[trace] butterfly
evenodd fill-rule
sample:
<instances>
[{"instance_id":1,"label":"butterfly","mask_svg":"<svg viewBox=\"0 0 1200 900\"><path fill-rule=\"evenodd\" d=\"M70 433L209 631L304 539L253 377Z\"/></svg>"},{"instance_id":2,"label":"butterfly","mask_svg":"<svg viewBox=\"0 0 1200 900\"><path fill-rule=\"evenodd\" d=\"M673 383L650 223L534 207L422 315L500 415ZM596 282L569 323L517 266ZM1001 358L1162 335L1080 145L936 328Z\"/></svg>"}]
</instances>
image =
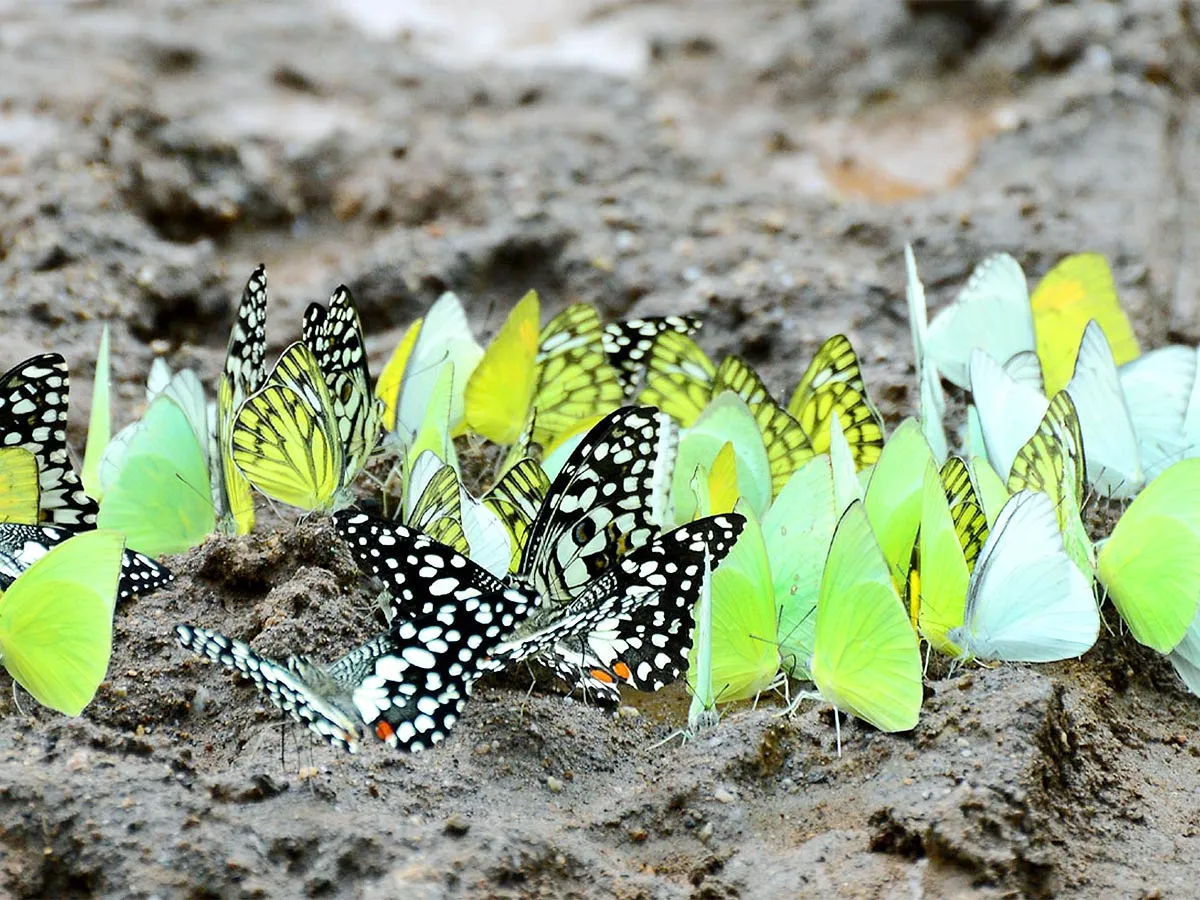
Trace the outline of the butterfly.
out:
<instances>
[{"instance_id":1,"label":"butterfly","mask_svg":"<svg viewBox=\"0 0 1200 900\"><path fill-rule=\"evenodd\" d=\"M869 398L861 373L858 356L846 335L838 334L827 339L821 346L797 385L786 409L808 436L813 451L819 453L828 450L831 416L836 413L843 432L853 452L856 465L860 470L878 461L884 442L882 417Z\"/></svg>"},{"instance_id":2,"label":"butterfly","mask_svg":"<svg viewBox=\"0 0 1200 900\"><path fill-rule=\"evenodd\" d=\"M1200 394L1197 390L1197 348L1172 344L1152 350L1120 367L1119 376L1122 391L1125 396L1146 479L1150 481L1173 463L1200 454Z\"/></svg>"},{"instance_id":3,"label":"butterfly","mask_svg":"<svg viewBox=\"0 0 1200 900\"><path fill-rule=\"evenodd\" d=\"M223 490L221 478L210 478L211 463L218 457L210 431L207 405L199 378L189 370L171 374L163 362L156 359L148 389L149 406L140 420L125 428L110 441L100 461L97 477L100 497L99 526L123 531L131 548L153 556L180 553L200 544L217 527L217 500Z\"/></svg>"},{"instance_id":4,"label":"butterfly","mask_svg":"<svg viewBox=\"0 0 1200 900\"><path fill-rule=\"evenodd\" d=\"M701 466L694 468L693 485L697 498L697 511L704 515L736 511L745 519L744 529L723 561L715 567L709 557L707 590L696 602L707 604L708 623L703 638L708 647L695 640L689 662L688 682L694 696L701 696L705 708L713 708L717 702L730 702L756 696L773 682L780 666L775 596L771 563L761 525L746 503L737 501L737 479L732 444L726 444L716 456L711 473ZM700 623L698 615L696 633L700 637Z\"/></svg>"},{"instance_id":5,"label":"butterfly","mask_svg":"<svg viewBox=\"0 0 1200 900\"><path fill-rule=\"evenodd\" d=\"M1093 321L1084 329L1074 373L1066 388L1075 406L1088 462L1087 471L1089 483L1103 496L1124 499L1132 498L1144 485L1145 477L1132 417L1109 346L1100 326ZM1016 378L987 354L977 350L971 356L972 396L978 411L989 460L1003 477L1010 471L1016 452L1036 430L1050 403L1039 389L1027 382Z\"/></svg>"},{"instance_id":6,"label":"butterfly","mask_svg":"<svg viewBox=\"0 0 1200 900\"><path fill-rule=\"evenodd\" d=\"M380 409L372 395L359 318L349 291L340 287L332 296L328 308L312 303L304 315L304 341L287 346L260 390L242 404L235 419L230 440L233 460L251 484L267 496L305 510L328 510L348 502L349 487L371 453L379 436Z\"/></svg>"},{"instance_id":7,"label":"butterfly","mask_svg":"<svg viewBox=\"0 0 1200 900\"><path fill-rule=\"evenodd\" d=\"M410 325L378 378L375 391L384 404L382 424L401 446L409 446L419 431L436 394L439 379L446 368L452 368L451 383L446 387L447 419L448 429L453 433L462 427L465 414L464 392L468 379L485 352L474 338L462 303L455 294L446 291L430 308L427 314Z\"/></svg>"},{"instance_id":8,"label":"butterfly","mask_svg":"<svg viewBox=\"0 0 1200 900\"><path fill-rule=\"evenodd\" d=\"M668 331L688 335L694 334L701 326L700 320L691 316L670 315L625 320L609 323L604 326L602 334L603 346L609 362L615 371L624 391L624 399L629 402L634 398L644 382L648 368L648 361L653 345L660 335Z\"/></svg>"},{"instance_id":9,"label":"butterfly","mask_svg":"<svg viewBox=\"0 0 1200 900\"><path fill-rule=\"evenodd\" d=\"M737 357L728 355L716 368L690 336L668 330L659 336L651 350L645 385L638 396L638 402L654 406L671 416L685 428L693 428L707 406L726 391L738 395L753 413L771 467L773 492L777 493L795 470L816 454L809 436L794 418L773 399L765 385L749 365Z\"/></svg>"},{"instance_id":10,"label":"butterfly","mask_svg":"<svg viewBox=\"0 0 1200 900\"><path fill-rule=\"evenodd\" d=\"M66 426L69 391L69 375L65 359L55 352L29 358L0 376L0 448L23 448L35 458L38 474L38 522L65 527L86 528L95 526L97 504L85 492L71 464L66 443ZM9 457L9 467L19 466L18 457Z\"/></svg>"},{"instance_id":11,"label":"butterfly","mask_svg":"<svg viewBox=\"0 0 1200 900\"><path fill-rule=\"evenodd\" d=\"M853 501L841 516L834 532L822 578L816 613L811 675L821 695L838 709L860 717L885 732L905 731L915 727L923 700L922 665L917 641L861 502Z\"/></svg>"},{"instance_id":12,"label":"butterfly","mask_svg":"<svg viewBox=\"0 0 1200 900\"><path fill-rule=\"evenodd\" d=\"M6 590L9 585L36 562L58 546L69 540L77 532L52 526L38 526L13 523L0 523L0 591ZM116 592L116 601L122 601L151 592L173 581L174 575L167 567L127 547L121 557L120 577Z\"/></svg>"},{"instance_id":13,"label":"butterfly","mask_svg":"<svg viewBox=\"0 0 1200 900\"><path fill-rule=\"evenodd\" d=\"M595 309L583 304L568 306L539 332L540 311L537 293L530 291L519 301L467 380L464 397L466 422L470 429L499 445L512 445L526 433L528 441L550 450L558 439L574 430L580 423L605 414L621 404L623 389L616 373L605 355L603 332Z\"/></svg>"},{"instance_id":14,"label":"butterfly","mask_svg":"<svg viewBox=\"0 0 1200 900\"><path fill-rule=\"evenodd\" d=\"M1181 642L1196 616L1200 593L1200 459L1187 459L1173 465L1151 482L1124 512L1107 540L1102 543L1098 556L1097 576L1138 642L1167 654Z\"/></svg>"},{"instance_id":15,"label":"butterfly","mask_svg":"<svg viewBox=\"0 0 1200 900\"><path fill-rule=\"evenodd\" d=\"M265 362L265 329L267 298L267 279L264 265L260 265L252 273L244 289L231 330L218 390L216 431L218 448L215 456L219 470L214 479L218 486L216 508L224 530L239 534L249 533L254 524L254 507L249 483L233 461L231 448L234 423L238 411L246 400L259 391L266 379Z\"/></svg>"},{"instance_id":16,"label":"butterfly","mask_svg":"<svg viewBox=\"0 0 1200 900\"><path fill-rule=\"evenodd\" d=\"M922 491L919 529L914 546L904 593L911 624L935 651L955 657L961 655L962 650L948 639L948 632L963 625L968 583L987 537L989 525L966 463L960 457L950 457L940 471L927 471Z\"/></svg>"},{"instance_id":17,"label":"butterfly","mask_svg":"<svg viewBox=\"0 0 1200 900\"><path fill-rule=\"evenodd\" d=\"M984 660L1047 662L1083 655L1094 644L1099 632L1099 616L1089 577L1085 576L1066 551L1053 502L1045 493L1021 490L1007 501L990 531L971 573L966 593L963 625L949 630L947 639L962 650L962 655Z\"/></svg>"},{"instance_id":18,"label":"butterfly","mask_svg":"<svg viewBox=\"0 0 1200 900\"><path fill-rule=\"evenodd\" d=\"M1017 261L1007 254L997 254L986 259L978 265L952 304L938 313L929 325L923 348L944 376L960 388L970 389L967 369L972 351L978 348L1002 364L1018 353L1036 351L1034 323L1025 275Z\"/></svg>"},{"instance_id":19,"label":"butterfly","mask_svg":"<svg viewBox=\"0 0 1200 900\"><path fill-rule=\"evenodd\" d=\"M706 551L719 563L741 530L742 518L734 514L699 520L652 539L662 523L674 432L666 417L647 408L625 407L610 414L588 434L554 481L528 532L519 566L505 582L539 598L537 608L506 643L493 648L490 667L496 669L533 657L571 685L595 693L603 702L619 702L618 682L643 690L655 690L677 677L686 664L690 640L690 612L701 584L698 575ZM365 519L359 520L340 513L333 519L365 570L391 583L395 614L402 617L422 610L443 591L452 591L464 580L475 589L496 589L497 578L464 558L452 578L411 566L401 572L385 571L371 554L374 544L395 542Z\"/></svg>"},{"instance_id":20,"label":"butterfly","mask_svg":"<svg viewBox=\"0 0 1200 900\"><path fill-rule=\"evenodd\" d=\"M944 461L948 454L948 445L944 427L945 405L946 401L937 366L925 348L929 325L924 287L918 276L914 254L910 245L905 246L905 259L907 279L906 294L919 390L919 418L922 429L936 461Z\"/></svg>"},{"instance_id":21,"label":"butterfly","mask_svg":"<svg viewBox=\"0 0 1200 900\"><path fill-rule=\"evenodd\" d=\"M99 467L100 459L109 442L111 435L110 368L110 337L108 325L104 324L102 331L95 367L92 404L90 414L83 462L80 474L81 482L87 495L98 501L103 496L99 480Z\"/></svg>"},{"instance_id":22,"label":"butterfly","mask_svg":"<svg viewBox=\"0 0 1200 900\"><path fill-rule=\"evenodd\" d=\"M40 704L75 717L90 703L106 674L111 653L112 619L122 565L123 538L117 531L93 530L67 537L11 579L7 578L13 563L7 543L0 545L0 566L6 570L6 583L0 602L0 663ZM32 527L5 525L5 529Z\"/></svg>"},{"instance_id":23,"label":"butterfly","mask_svg":"<svg viewBox=\"0 0 1200 900\"><path fill-rule=\"evenodd\" d=\"M292 656L280 662L261 656L246 643L184 622L175 627L176 640L184 647L248 676L272 703L332 745L356 753L361 747L364 724L389 747L416 752L441 742L459 718L490 646L528 614L534 599L516 589L502 587L493 593L459 591L441 602L431 604L427 613L394 621L388 630L325 667L305 657ZM420 555L426 565L450 568L465 557L397 524L394 531L412 537L407 549Z\"/></svg>"},{"instance_id":24,"label":"butterfly","mask_svg":"<svg viewBox=\"0 0 1200 900\"><path fill-rule=\"evenodd\" d=\"M1065 388L1075 370L1079 344L1088 321L1096 321L1103 331L1118 366L1136 359L1140 351L1132 327L1119 302L1111 268L1102 254L1081 253L1065 257L1046 274L1030 298L1035 329L1037 355L1041 365L1046 395L1050 396Z\"/></svg>"}]
</instances>

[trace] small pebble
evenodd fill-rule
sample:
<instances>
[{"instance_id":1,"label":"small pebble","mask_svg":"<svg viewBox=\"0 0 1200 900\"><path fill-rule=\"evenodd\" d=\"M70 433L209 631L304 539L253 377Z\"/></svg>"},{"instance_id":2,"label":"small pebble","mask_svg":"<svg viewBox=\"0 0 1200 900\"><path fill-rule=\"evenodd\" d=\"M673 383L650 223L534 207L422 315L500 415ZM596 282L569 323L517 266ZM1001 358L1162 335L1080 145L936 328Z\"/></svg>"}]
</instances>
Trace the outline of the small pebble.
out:
<instances>
[{"instance_id":1,"label":"small pebble","mask_svg":"<svg viewBox=\"0 0 1200 900\"><path fill-rule=\"evenodd\" d=\"M735 802L737 798L731 791L723 787L718 787L714 792L713 797L718 802L727 804Z\"/></svg>"},{"instance_id":2,"label":"small pebble","mask_svg":"<svg viewBox=\"0 0 1200 900\"><path fill-rule=\"evenodd\" d=\"M552 793L559 793L563 790L564 784L560 779L554 776L548 776L546 780L546 788Z\"/></svg>"},{"instance_id":3,"label":"small pebble","mask_svg":"<svg viewBox=\"0 0 1200 900\"><path fill-rule=\"evenodd\" d=\"M470 823L462 816L458 814L453 814L444 821L443 826L443 832L448 835L455 837L461 837L466 835L470 829Z\"/></svg>"}]
</instances>

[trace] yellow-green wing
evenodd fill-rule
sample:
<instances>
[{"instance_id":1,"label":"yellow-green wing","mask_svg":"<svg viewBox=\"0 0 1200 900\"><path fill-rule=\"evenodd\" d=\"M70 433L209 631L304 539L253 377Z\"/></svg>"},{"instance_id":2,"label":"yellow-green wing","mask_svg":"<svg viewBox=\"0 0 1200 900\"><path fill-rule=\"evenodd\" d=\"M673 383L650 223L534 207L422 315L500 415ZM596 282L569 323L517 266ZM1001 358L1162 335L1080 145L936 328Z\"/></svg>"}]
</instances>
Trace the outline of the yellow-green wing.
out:
<instances>
[{"instance_id":1,"label":"yellow-green wing","mask_svg":"<svg viewBox=\"0 0 1200 900\"><path fill-rule=\"evenodd\" d=\"M78 716L92 699L105 676L111 651L112 621L125 541L120 533L103 529L80 533L52 549L15 580L0 598L0 660L9 673L40 703L70 716Z\"/></svg>"},{"instance_id":2,"label":"yellow-green wing","mask_svg":"<svg viewBox=\"0 0 1200 900\"><path fill-rule=\"evenodd\" d=\"M540 307L537 292L529 291L515 306L487 349L467 381L464 393L465 418L469 429L499 445L508 446L520 437L530 416L538 372L535 363L538 352Z\"/></svg>"},{"instance_id":3,"label":"yellow-green wing","mask_svg":"<svg viewBox=\"0 0 1200 900\"><path fill-rule=\"evenodd\" d=\"M0 448L0 522L7 522L33 525L38 523L40 490L36 457L26 449L19 447Z\"/></svg>"},{"instance_id":4,"label":"yellow-green wing","mask_svg":"<svg viewBox=\"0 0 1200 900\"><path fill-rule=\"evenodd\" d=\"M844 513L834 533L818 599L811 674L821 694L838 708L864 719L881 730L891 732L909 730L916 725L923 699L922 668L918 643L901 600L892 583L888 567L877 544L861 502L855 501Z\"/></svg>"}]
</instances>

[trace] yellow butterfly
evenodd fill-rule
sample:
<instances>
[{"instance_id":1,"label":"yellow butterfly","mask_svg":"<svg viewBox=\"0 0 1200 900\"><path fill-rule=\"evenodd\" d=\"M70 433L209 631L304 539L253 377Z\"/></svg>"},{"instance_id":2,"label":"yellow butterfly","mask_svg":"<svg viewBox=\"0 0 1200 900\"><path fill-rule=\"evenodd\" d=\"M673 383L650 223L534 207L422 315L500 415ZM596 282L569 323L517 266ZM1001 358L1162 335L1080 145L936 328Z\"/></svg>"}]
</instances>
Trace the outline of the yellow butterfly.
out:
<instances>
[{"instance_id":1,"label":"yellow butterfly","mask_svg":"<svg viewBox=\"0 0 1200 900\"><path fill-rule=\"evenodd\" d=\"M869 399L861 373L858 358L848 338L840 334L828 338L816 354L792 395L787 409L808 435L814 451L818 453L828 452L831 418L835 412L849 444L858 470L874 464L879 458L884 442L882 417Z\"/></svg>"},{"instance_id":2,"label":"yellow butterfly","mask_svg":"<svg viewBox=\"0 0 1200 900\"><path fill-rule=\"evenodd\" d=\"M518 302L467 381L465 391L465 418L470 429L504 447L517 441L528 428L530 439L549 451L561 436L573 430L578 421L610 412L622 403L623 389L617 374L606 358L601 325L594 309L584 304L571 305L560 313L539 333L540 308L537 293L530 291Z\"/></svg>"},{"instance_id":3,"label":"yellow butterfly","mask_svg":"<svg viewBox=\"0 0 1200 900\"><path fill-rule=\"evenodd\" d=\"M1108 340L1117 366L1139 357L1140 349L1130 323L1120 305L1111 269L1102 254L1082 253L1066 257L1047 273L1030 298L1034 320L1037 354L1041 362L1046 396L1051 396L1066 387L1073 375L1081 339L1089 321L1096 319Z\"/></svg>"},{"instance_id":4,"label":"yellow butterfly","mask_svg":"<svg viewBox=\"0 0 1200 900\"><path fill-rule=\"evenodd\" d=\"M750 366L736 356L728 356L716 367L699 346L687 335L672 330L659 335L650 353L646 383L638 398L638 403L652 405L672 416L685 428L691 428L711 401L727 390L744 399L758 424L771 469L773 493L777 494L793 473L816 454L808 434L773 398L763 382Z\"/></svg>"}]
</instances>

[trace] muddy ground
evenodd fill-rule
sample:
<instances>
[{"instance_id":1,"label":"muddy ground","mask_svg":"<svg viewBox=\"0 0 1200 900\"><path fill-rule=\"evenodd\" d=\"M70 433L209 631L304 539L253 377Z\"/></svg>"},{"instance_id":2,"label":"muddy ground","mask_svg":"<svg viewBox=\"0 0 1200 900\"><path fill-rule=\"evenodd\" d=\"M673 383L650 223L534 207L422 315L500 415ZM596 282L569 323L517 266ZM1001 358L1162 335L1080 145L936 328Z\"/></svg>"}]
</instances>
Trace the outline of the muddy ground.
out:
<instances>
[{"instance_id":1,"label":"muddy ground","mask_svg":"<svg viewBox=\"0 0 1200 900\"><path fill-rule=\"evenodd\" d=\"M0 1L0 354L5 366L45 348L65 352L74 376L71 438L81 448L101 322L113 326L119 421L136 414L149 361L159 353L216 381L236 295L256 262L269 264L273 351L297 335L302 306L344 280L357 294L378 368L407 323L447 287L464 297L484 338L522 291L536 286L551 306L588 300L609 316L670 311L701 312L707 350L742 352L783 392L827 334L846 330L864 355L869 384L892 424L911 409L913 376L903 295L902 245L913 240L933 305L947 301L979 258L1007 249L1036 277L1067 251L1105 252L1145 343L1200 339L1200 7L1171 0L1096 2L869 0L512 3L501 13L465 2ZM930 684L923 719L911 735L888 736L851 724L837 758L830 709L810 703L783 719L773 702L729 711L717 730L686 745L657 745L683 722L687 699L680 687L654 697L632 694L616 719L522 679L482 683L461 724L436 752L404 757L375 744L351 758L285 728L250 686L178 649L169 628L187 619L248 639L263 653L334 657L373 631L369 593L327 524L264 514L261 530L245 540L218 539L173 562L177 585L119 610L111 678L80 720L50 714L0 680L0 897L687 897L1200 896L1200 707L1163 663L1122 636L1116 622L1083 660L1052 666L973 669Z\"/></svg>"}]
</instances>

